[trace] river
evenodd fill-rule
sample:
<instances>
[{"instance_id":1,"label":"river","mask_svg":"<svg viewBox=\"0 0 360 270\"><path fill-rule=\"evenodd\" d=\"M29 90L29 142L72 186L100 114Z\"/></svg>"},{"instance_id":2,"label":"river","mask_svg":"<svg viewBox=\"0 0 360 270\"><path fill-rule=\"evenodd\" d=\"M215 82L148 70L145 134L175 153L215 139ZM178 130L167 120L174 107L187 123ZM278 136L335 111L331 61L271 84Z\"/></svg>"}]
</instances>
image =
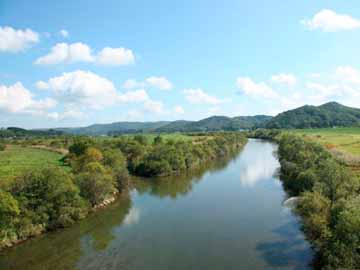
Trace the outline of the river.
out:
<instances>
[{"instance_id":1,"label":"river","mask_svg":"<svg viewBox=\"0 0 360 270\"><path fill-rule=\"evenodd\" d=\"M258 140L250 140L241 152L229 160L221 160L189 174L160 179L154 181L135 179L135 187L129 198L122 198L112 205L98 212L69 228L40 236L0 253L0 269L33 270L47 269L52 270L67 269L92 270L151 269L187 270L236 269L252 270L263 269L310 269L309 265L312 259L312 252L300 229L298 218L283 203L287 198L276 173L280 165L273 153L277 149L275 144Z\"/></svg>"}]
</instances>

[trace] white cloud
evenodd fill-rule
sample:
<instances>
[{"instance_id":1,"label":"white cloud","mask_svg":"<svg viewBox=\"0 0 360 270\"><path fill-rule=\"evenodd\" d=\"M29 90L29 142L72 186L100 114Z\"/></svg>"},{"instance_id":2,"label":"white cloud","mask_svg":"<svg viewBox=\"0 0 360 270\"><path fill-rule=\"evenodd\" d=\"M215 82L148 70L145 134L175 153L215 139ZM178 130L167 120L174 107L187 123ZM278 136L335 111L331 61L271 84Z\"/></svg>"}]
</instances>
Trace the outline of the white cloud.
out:
<instances>
[{"instance_id":1,"label":"white cloud","mask_svg":"<svg viewBox=\"0 0 360 270\"><path fill-rule=\"evenodd\" d=\"M95 109L100 109L106 106L113 105L117 101L118 97L115 87L111 81L94 73L87 71L78 70L73 72L64 73L60 76L49 79L47 83L50 88L58 99L67 104L86 106Z\"/></svg>"},{"instance_id":2,"label":"white cloud","mask_svg":"<svg viewBox=\"0 0 360 270\"><path fill-rule=\"evenodd\" d=\"M148 112L159 114L163 113L164 112L163 103L160 101L155 101L150 99L144 102L144 110Z\"/></svg>"},{"instance_id":3,"label":"white cloud","mask_svg":"<svg viewBox=\"0 0 360 270\"><path fill-rule=\"evenodd\" d=\"M133 79L130 79L126 80L124 84L123 83L122 88L127 89L142 88L146 86L146 84L142 82L139 82Z\"/></svg>"},{"instance_id":4,"label":"white cloud","mask_svg":"<svg viewBox=\"0 0 360 270\"><path fill-rule=\"evenodd\" d=\"M239 89L246 95L254 97L258 97L271 99L278 98L278 94L270 87L265 83L263 82L258 83L254 82L251 78L245 77L238 77L237 80L236 84Z\"/></svg>"},{"instance_id":5,"label":"white cloud","mask_svg":"<svg viewBox=\"0 0 360 270\"><path fill-rule=\"evenodd\" d=\"M355 84L360 84L360 70L358 70L352 67L348 66L341 66L336 69L336 77L344 82Z\"/></svg>"},{"instance_id":6,"label":"white cloud","mask_svg":"<svg viewBox=\"0 0 360 270\"><path fill-rule=\"evenodd\" d=\"M63 43L59 43L52 47L51 52L48 54L39 58L35 62L35 64L44 65L51 65L64 63L85 62L90 62L94 61L91 51L91 48L87 45L79 42L71 44Z\"/></svg>"},{"instance_id":7,"label":"white cloud","mask_svg":"<svg viewBox=\"0 0 360 270\"><path fill-rule=\"evenodd\" d=\"M360 96L360 92L347 85L339 84L329 85L325 85L318 83L316 83L310 82L305 85L309 89L315 90L315 94L310 97L313 99L324 101L329 98L333 99L337 97L344 97L348 98L350 97L357 98Z\"/></svg>"},{"instance_id":8,"label":"white cloud","mask_svg":"<svg viewBox=\"0 0 360 270\"><path fill-rule=\"evenodd\" d=\"M36 87L37 88L41 90L45 90L49 88L49 86L46 82L39 80L41 81L37 81L35 85Z\"/></svg>"},{"instance_id":9,"label":"white cloud","mask_svg":"<svg viewBox=\"0 0 360 270\"><path fill-rule=\"evenodd\" d=\"M142 89L139 89L141 90L130 91L123 94L120 94L117 99L118 101L126 103L133 102L144 102L150 100L150 99L146 91Z\"/></svg>"},{"instance_id":10,"label":"white cloud","mask_svg":"<svg viewBox=\"0 0 360 270\"><path fill-rule=\"evenodd\" d=\"M23 51L39 41L39 37L38 33L35 32L30 29L21 30L17 30L11 27L6 26L2 28L0 25L0 52L5 52L16 53L22 51Z\"/></svg>"},{"instance_id":11,"label":"white cloud","mask_svg":"<svg viewBox=\"0 0 360 270\"><path fill-rule=\"evenodd\" d=\"M126 65L133 64L135 61L135 57L132 51L132 50L124 48L112 48L106 47L99 52L97 56L97 63L103 65Z\"/></svg>"},{"instance_id":12,"label":"white cloud","mask_svg":"<svg viewBox=\"0 0 360 270\"><path fill-rule=\"evenodd\" d=\"M300 22L305 25L308 29L312 30L319 29L326 32L334 32L344 30L351 30L355 29L360 28L360 20L357 19L345 14L337 14L334 10L324 9L319 12L311 19L305 19Z\"/></svg>"},{"instance_id":13,"label":"white cloud","mask_svg":"<svg viewBox=\"0 0 360 270\"><path fill-rule=\"evenodd\" d=\"M73 108L89 108L97 110L100 109L117 104L124 103L144 103L148 111L154 111L158 113L160 105L149 97L146 91L142 89L121 93L117 91L113 83L109 80L94 73L89 71L77 70L77 71L65 73L59 76L51 78L46 82L40 83L47 86L47 88L51 90L57 100L62 103ZM151 110L151 106L157 107Z\"/></svg>"},{"instance_id":14,"label":"white cloud","mask_svg":"<svg viewBox=\"0 0 360 270\"><path fill-rule=\"evenodd\" d=\"M69 32L67 30L63 29L59 31L59 33L62 37L67 38L69 37Z\"/></svg>"},{"instance_id":15,"label":"white cloud","mask_svg":"<svg viewBox=\"0 0 360 270\"><path fill-rule=\"evenodd\" d=\"M175 108L173 109L176 114L184 114L185 112L182 106L176 105L178 106L173 107Z\"/></svg>"},{"instance_id":16,"label":"white cloud","mask_svg":"<svg viewBox=\"0 0 360 270\"><path fill-rule=\"evenodd\" d=\"M271 81L281 84L285 84L292 87L297 83L297 79L296 78L293 74L288 74L283 73L275 75L274 74L271 78Z\"/></svg>"},{"instance_id":17,"label":"white cloud","mask_svg":"<svg viewBox=\"0 0 360 270\"><path fill-rule=\"evenodd\" d=\"M161 90L171 90L172 88L173 87L171 82L166 78L161 76L162 77L157 77L154 76L147 78L146 81L148 85L158 88Z\"/></svg>"},{"instance_id":18,"label":"white cloud","mask_svg":"<svg viewBox=\"0 0 360 270\"><path fill-rule=\"evenodd\" d=\"M225 100L220 99L214 96L212 96L203 91L203 90L199 88L197 89L187 89L183 90L183 92L187 101L194 104L204 104L217 105L225 102Z\"/></svg>"},{"instance_id":19,"label":"white cloud","mask_svg":"<svg viewBox=\"0 0 360 270\"><path fill-rule=\"evenodd\" d=\"M68 109L61 113L57 112L52 112L47 114L47 117L52 120L59 121L61 121L69 119L83 119L86 117L85 113L84 113L80 111L69 109Z\"/></svg>"},{"instance_id":20,"label":"white cloud","mask_svg":"<svg viewBox=\"0 0 360 270\"><path fill-rule=\"evenodd\" d=\"M173 87L173 85L166 77L162 76L153 76L146 78L144 82L140 82L133 79L129 79L125 81L125 83L121 86L125 89L141 88L146 87L152 87L157 88L161 90L171 90Z\"/></svg>"},{"instance_id":21,"label":"white cloud","mask_svg":"<svg viewBox=\"0 0 360 270\"><path fill-rule=\"evenodd\" d=\"M18 82L10 86L0 85L0 110L11 113L35 113L43 111L56 106L56 101L50 98L45 99L41 100L33 100L33 94L27 89L19 82Z\"/></svg>"},{"instance_id":22,"label":"white cloud","mask_svg":"<svg viewBox=\"0 0 360 270\"><path fill-rule=\"evenodd\" d=\"M52 47L50 53L37 59L34 64L45 65L66 64L78 62L94 62L98 64L105 65L126 65L131 64L135 62L135 58L133 53L131 50L123 48L111 48L107 47L102 49L97 55L93 55L92 50L89 45L79 42L70 44L66 43L59 43Z\"/></svg>"}]
</instances>

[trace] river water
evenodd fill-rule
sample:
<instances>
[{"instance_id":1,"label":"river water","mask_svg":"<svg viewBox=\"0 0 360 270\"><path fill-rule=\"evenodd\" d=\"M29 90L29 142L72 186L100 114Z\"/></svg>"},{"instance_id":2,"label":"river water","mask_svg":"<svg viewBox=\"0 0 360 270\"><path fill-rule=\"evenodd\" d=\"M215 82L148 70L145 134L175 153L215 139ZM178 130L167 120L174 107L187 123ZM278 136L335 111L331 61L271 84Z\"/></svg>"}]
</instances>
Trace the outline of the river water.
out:
<instances>
[{"instance_id":1,"label":"river water","mask_svg":"<svg viewBox=\"0 0 360 270\"><path fill-rule=\"evenodd\" d=\"M154 181L135 179L135 187L129 198L121 198L114 204L67 229L54 232L32 239L0 254L0 269L33 270L47 269L51 270L66 269L92 270L99 269L113 270L128 269L140 270L145 269L187 270L236 269L252 270L263 269L310 269L309 264L312 259L312 252L300 229L298 219L283 203L287 198L276 173L280 165L273 154L277 145L259 140L250 140L240 153L228 160L221 160L189 174L154 180Z\"/></svg>"}]
</instances>

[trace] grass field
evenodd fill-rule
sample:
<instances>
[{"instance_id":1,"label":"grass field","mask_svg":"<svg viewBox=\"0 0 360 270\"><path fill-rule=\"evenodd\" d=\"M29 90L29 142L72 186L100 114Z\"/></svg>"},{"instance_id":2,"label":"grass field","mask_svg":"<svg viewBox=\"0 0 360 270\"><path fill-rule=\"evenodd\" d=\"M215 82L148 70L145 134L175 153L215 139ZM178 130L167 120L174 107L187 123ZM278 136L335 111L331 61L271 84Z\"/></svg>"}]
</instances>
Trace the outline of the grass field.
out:
<instances>
[{"instance_id":1,"label":"grass field","mask_svg":"<svg viewBox=\"0 0 360 270\"><path fill-rule=\"evenodd\" d=\"M352 170L356 172L356 174L360 176L360 128L327 128L325 129L311 129L293 130L289 131L289 132L298 134L309 140L316 141L320 143L326 148L336 157L352 168Z\"/></svg>"},{"instance_id":2,"label":"grass field","mask_svg":"<svg viewBox=\"0 0 360 270\"><path fill-rule=\"evenodd\" d=\"M330 128L326 129L307 129L290 131L308 137L308 138L319 142L329 149L335 148L341 151L355 155L360 155L360 128Z\"/></svg>"},{"instance_id":3,"label":"grass field","mask_svg":"<svg viewBox=\"0 0 360 270\"><path fill-rule=\"evenodd\" d=\"M27 170L35 168L39 168L51 165L62 166L60 159L64 156L58 153L46 150L33 148L29 147L23 147L15 145L9 145L5 150L0 152L0 179L5 178L9 178L20 175L22 173Z\"/></svg>"}]
</instances>

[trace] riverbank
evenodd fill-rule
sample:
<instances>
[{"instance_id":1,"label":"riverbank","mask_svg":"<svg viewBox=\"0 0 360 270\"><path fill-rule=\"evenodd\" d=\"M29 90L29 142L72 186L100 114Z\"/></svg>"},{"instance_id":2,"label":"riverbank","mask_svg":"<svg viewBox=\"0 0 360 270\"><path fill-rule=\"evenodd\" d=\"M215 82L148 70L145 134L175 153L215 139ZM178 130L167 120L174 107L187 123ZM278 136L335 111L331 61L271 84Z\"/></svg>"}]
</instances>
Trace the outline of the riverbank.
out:
<instances>
[{"instance_id":1,"label":"riverbank","mask_svg":"<svg viewBox=\"0 0 360 270\"><path fill-rule=\"evenodd\" d=\"M291 270L296 269L309 270L313 252L300 229L298 218L283 203L287 196L279 182L277 171L280 163L272 154L277 148L276 144L259 140L251 140L237 153L205 163L197 169L190 170L180 175L171 175L166 177L131 179L133 186L128 200L121 198L101 211L95 212L71 227L38 237L0 253L0 269L29 270L50 269L54 270L73 269L127 269L150 270L186 269L190 270L203 269L211 270L226 269L240 269L263 270L274 269Z\"/></svg>"},{"instance_id":2,"label":"riverbank","mask_svg":"<svg viewBox=\"0 0 360 270\"><path fill-rule=\"evenodd\" d=\"M69 153L64 160L71 168L71 172L55 167L31 170L16 178L0 190L0 213L3 218L0 223L0 248L7 247L43 233L61 228L68 227L87 216L93 209L102 208L115 201L114 194L127 192L129 188L129 173L146 177L165 176L193 170L209 161L229 155L234 151L238 151L246 144L246 139L242 134L230 133L216 133L209 135L197 135L195 142L189 141L164 141L158 136L151 145L141 136L118 138L100 143L90 138L79 138L69 147Z\"/></svg>"},{"instance_id":3,"label":"riverbank","mask_svg":"<svg viewBox=\"0 0 360 270\"><path fill-rule=\"evenodd\" d=\"M312 141L308 141L297 135L280 132L276 130L258 130L248 135L254 137L270 139L275 141L279 144L278 154L281 166L281 179L285 189L292 195L300 197L296 212L302 217L303 230L317 253L317 259L314 267L330 269L356 269L360 264L360 252L358 248L360 244L360 198L359 194L360 186L359 180L345 166L340 163L321 145Z\"/></svg>"}]
</instances>

